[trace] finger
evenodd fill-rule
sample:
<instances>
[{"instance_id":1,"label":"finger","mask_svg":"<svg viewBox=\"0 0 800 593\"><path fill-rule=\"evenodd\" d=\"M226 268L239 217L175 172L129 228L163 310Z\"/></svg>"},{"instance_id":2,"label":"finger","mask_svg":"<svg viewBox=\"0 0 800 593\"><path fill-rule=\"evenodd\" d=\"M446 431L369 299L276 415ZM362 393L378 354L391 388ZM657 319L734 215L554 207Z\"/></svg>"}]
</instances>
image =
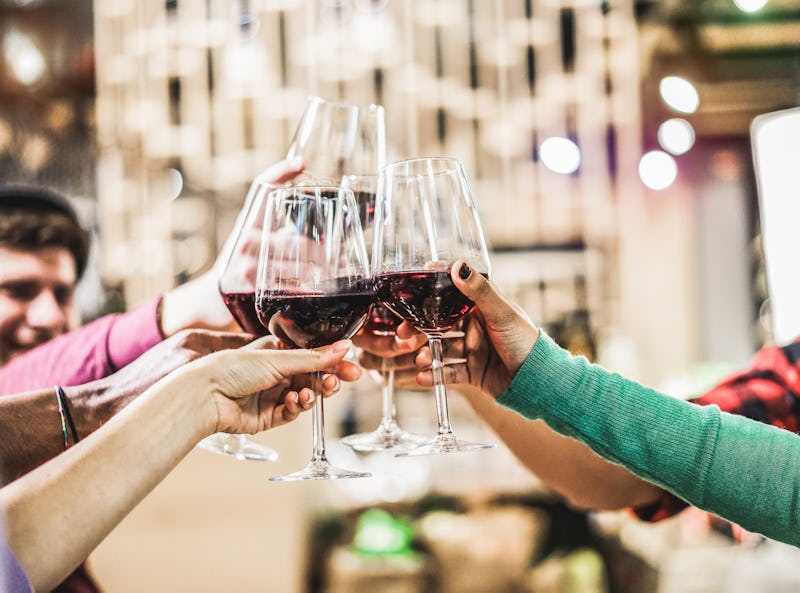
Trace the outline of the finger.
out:
<instances>
[{"instance_id":1,"label":"finger","mask_svg":"<svg viewBox=\"0 0 800 593\"><path fill-rule=\"evenodd\" d=\"M404 320L396 330L397 337L403 340L411 338L417 335L421 335L424 339L424 335L417 331L411 324Z\"/></svg>"},{"instance_id":2,"label":"finger","mask_svg":"<svg viewBox=\"0 0 800 593\"><path fill-rule=\"evenodd\" d=\"M464 260L456 260L451 269L451 279L457 288L480 308L488 322L496 322L499 315L508 318L510 313L515 313L513 307L500 295L489 281L482 275L475 272Z\"/></svg>"},{"instance_id":3,"label":"finger","mask_svg":"<svg viewBox=\"0 0 800 593\"><path fill-rule=\"evenodd\" d=\"M469 383L469 376L467 368L464 363L445 365L442 369L445 384L449 385ZM416 378L417 384L424 387L433 387L433 377L430 369L425 369L416 374Z\"/></svg>"},{"instance_id":4,"label":"finger","mask_svg":"<svg viewBox=\"0 0 800 593\"><path fill-rule=\"evenodd\" d=\"M354 341L361 349L381 357L388 358L399 356L416 350L425 343L427 339L424 334L417 332L412 327L411 332L407 338L402 338L398 335L386 336L379 336L366 332L357 336Z\"/></svg>"},{"instance_id":5,"label":"finger","mask_svg":"<svg viewBox=\"0 0 800 593\"><path fill-rule=\"evenodd\" d=\"M281 412L282 417L287 421L293 419L299 415L303 408L300 403L298 391L290 391L284 396L283 409Z\"/></svg>"},{"instance_id":6,"label":"finger","mask_svg":"<svg viewBox=\"0 0 800 593\"><path fill-rule=\"evenodd\" d=\"M262 350L257 347L265 344L264 338L260 338L247 346L238 350L215 354L210 364L215 364L223 373L217 373L221 392L228 397L240 397L275 386L278 382L289 377L337 367L349 350L351 344L349 340L340 341L328 347L312 350Z\"/></svg>"},{"instance_id":7,"label":"finger","mask_svg":"<svg viewBox=\"0 0 800 593\"><path fill-rule=\"evenodd\" d=\"M254 339L253 335L241 332L228 332L200 329L184 330L167 339L199 353L215 352L219 350L234 349L240 348Z\"/></svg>"},{"instance_id":8,"label":"finger","mask_svg":"<svg viewBox=\"0 0 800 593\"><path fill-rule=\"evenodd\" d=\"M426 369L430 367L432 363L432 355L430 351L429 347L423 347L417 354L415 358L415 366L419 369Z\"/></svg>"},{"instance_id":9,"label":"finger","mask_svg":"<svg viewBox=\"0 0 800 593\"><path fill-rule=\"evenodd\" d=\"M489 325L499 328L503 328L521 322L527 325L532 325L527 315L523 314L520 309L505 299L483 275L476 272L463 260L456 260L450 271L450 277L457 288L478 307Z\"/></svg>"},{"instance_id":10,"label":"finger","mask_svg":"<svg viewBox=\"0 0 800 593\"><path fill-rule=\"evenodd\" d=\"M267 335L253 339L244 346L244 348L249 349L261 350L268 349L274 349L276 339L272 336Z\"/></svg>"},{"instance_id":11,"label":"finger","mask_svg":"<svg viewBox=\"0 0 800 593\"><path fill-rule=\"evenodd\" d=\"M348 382L354 382L361 378L362 374L362 369L355 363L348 361L341 361L333 368L333 372L340 380Z\"/></svg>"},{"instance_id":12,"label":"finger","mask_svg":"<svg viewBox=\"0 0 800 593\"><path fill-rule=\"evenodd\" d=\"M275 427L292 421L298 417L301 413L311 408L315 398L313 391L309 388L304 388L299 391L291 391L286 394L283 403L275 406L272 413L272 417L270 427Z\"/></svg>"},{"instance_id":13,"label":"finger","mask_svg":"<svg viewBox=\"0 0 800 593\"><path fill-rule=\"evenodd\" d=\"M338 392L341 386L340 382L336 376L332 374L325 374L321 382L323 396L326 397L330 396Z\"/></svg>"},{"instance_id":14,"label":"finger","mask_svg":"<svg viewBox=\"0 0 800 593\"><path fill-rule=\"evenodd\" d=\"M302 157L296 157L290 160L283 160L276 163L271 166L259 176L259 180L270 183L277 184L282 184L292 180L304 170L305 166Z\"/></svg>"}]
</instances>

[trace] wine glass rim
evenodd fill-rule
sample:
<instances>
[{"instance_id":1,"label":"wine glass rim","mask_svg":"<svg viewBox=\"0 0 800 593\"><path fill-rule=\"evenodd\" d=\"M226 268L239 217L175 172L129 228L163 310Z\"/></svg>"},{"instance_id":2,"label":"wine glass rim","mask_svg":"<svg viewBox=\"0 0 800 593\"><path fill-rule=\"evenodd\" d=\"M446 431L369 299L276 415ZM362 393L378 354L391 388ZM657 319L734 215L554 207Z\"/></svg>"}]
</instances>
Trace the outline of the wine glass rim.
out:
<instances>
[{"instance_id":1,"label":"wine glass rim","mask_svg":"<svg viewBox=\"0 0 800 593\"><path fill-rule=\"evenodd\" d=\"M330 100L319 95L311 94L308 98L309 101L313 101L317 103L326 103L335 107L340 107L354 109L362 109L377 112L383 112L384 108L382 105L373 103L365 104L359 104L343 101Z\"/></svg>"},{"instance_id":2,"label":"wine glass rim","mask_svg":"<svg viewBox=\"0 0 800 593\"><path fill-rule=\"evenodd\" d=\"M284 200L291 199L297 201L303 201L309 199L334 200L342 198L342 194L346 198L353 195L353 190L347 187L340 185L313 185L306 185L278 187L269 192L268 197L274 199L279 199L273 197L280 193L285 194L279 197Z\"/></svg>"},{"instance_id":3,"label":"wine glass rim","mask_svg":"<svg viewBox=\"0 0 800 593\"><path fill-rule=\"evenodd\" d=\"M387 171L395 169L398 169L403 166L413 168L418 164L424 162L440 164L445 163L451 165L434 173L437 174L452 170L463 170L463 165L460 160L454 157L417 157L393 162L383 167L382 171Z\"/></svg>"}]
</instances>

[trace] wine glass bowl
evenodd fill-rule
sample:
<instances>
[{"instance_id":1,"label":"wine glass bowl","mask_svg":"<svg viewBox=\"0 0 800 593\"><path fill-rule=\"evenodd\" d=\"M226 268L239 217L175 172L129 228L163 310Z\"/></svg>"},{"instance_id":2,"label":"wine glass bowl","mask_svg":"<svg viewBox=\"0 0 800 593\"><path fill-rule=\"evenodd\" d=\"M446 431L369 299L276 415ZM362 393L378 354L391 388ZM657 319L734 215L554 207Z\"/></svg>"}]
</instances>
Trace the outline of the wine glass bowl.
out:
<instances>
[{"instance_id":1,"label":"wine glass bowl","mask_svg":"<svg viewBox=\"0 0 800 593\"><path fill-rule=\"evenodd\" d=\"M369 432L351 434L339 439L342 443L359 452L400 451L414 448L426 442L426 437L407 432L400 427L397 421L397 413L394 384L394 372L387 360L383 359L381 371L381 386L382 406L381 419L377 428ZM367 244L371 246L374 230L374 220L378 175L354 175L342 177L342 186L353 190ZM380 302L376 302L372 308L364 330L376 336L387 337L395 335L397 328L403 321Z\"/></svg>"},{"instance_id":2,"label":"wine glass bowl","mask_svg":"<svg viewBox=\"0 0 800 593\"><path fill-rule=\"evenodd\" d=\"M490 270L488 253L476 209L463 167L458 160L450 158L418 158L394 163L381 170L378 188L371 268L374 276L377 299L390 310L427 336L431 352L438 431L431 442L411 450L398 452L398 456L474 450L491 448L496 445L469 442L458 439L451 426L443 373L442 338L475 305L455 287L450 276L452 265L456 260L463 260L476 272L488 277Z\"/></svg>"},{"instance_id":3,"label":"wine glass bowl","mask_svg":"<svg viewBox=\"0 0 800 593\"><path fill-rule=\"evenodd\" d=\"M374 299L374 287L370 273L357 207L351 190L337 186L296 186L272 191L267 199L256 286L256 311L261 324L289 348L317 348L353 336L366 321ZM368 474L335 467L326 459L323 402L320 387L321 373L315 373L313 420L313 446L311 459L306 468L286 475L269 477L275 481L368 477Z\"/></svg>"},{"instance_id":4,"label":"wine glass bowl","mask_svg":"<svg viewBox=\"0 0 800 593\"><path fill-rule=\"evenodd\" d=\"M363 106L347 103L330 101L317 96L309 96L287 153L287 160L301 155L305 163L306 178L320 179L325 178L333 179L337 184L344 175L376 175L385 162L386 141L385 136L385 114L382 106L373 104Z\"/></svg>"},{"instance_id":5,"label":"wine glass bowl","mask_svg":"<svg viewBox=\"0 0 800 593\"><path fill-rule=\"evenodd\" d=\"M251 185L229 241L224 248L224 255L220 258L223 263L218 276L218 289L223 300L236 322L245 332L258 336L266 335L266 331L257 318L255 304L255 278L258 260L265 199L269 191L277 187L259 175ZM242 434L215 433L201 441L199 445L202 449L244 460L277 461L278 453L272 448L257 442Z\"/></svg>"}]
</instances>

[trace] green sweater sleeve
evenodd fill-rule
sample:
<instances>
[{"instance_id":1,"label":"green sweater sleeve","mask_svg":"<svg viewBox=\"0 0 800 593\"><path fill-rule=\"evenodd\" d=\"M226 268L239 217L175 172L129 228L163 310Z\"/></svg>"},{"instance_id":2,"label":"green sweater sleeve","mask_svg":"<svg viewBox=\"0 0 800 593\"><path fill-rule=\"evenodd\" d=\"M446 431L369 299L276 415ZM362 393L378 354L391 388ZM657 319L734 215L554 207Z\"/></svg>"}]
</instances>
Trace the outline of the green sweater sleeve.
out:
<instances>
[{"instance_id":1,"label":"green sweater sleeve","mask_svg":"<svg viewBox=\"0 0 800 593\"><path fill-rule=\"evenodd\" d=\"M699 406L667 396L590 363L583 357L574 357L542 332L534 348L509 387L496 401L529 418L541 418L556 431L581 440L602 456L626 467L639 476L660 486L696 506L732 521L747 529L793 545L800 545L800 436L756 421L722 412L715 406Z\"/></svg>"}]
</instances>

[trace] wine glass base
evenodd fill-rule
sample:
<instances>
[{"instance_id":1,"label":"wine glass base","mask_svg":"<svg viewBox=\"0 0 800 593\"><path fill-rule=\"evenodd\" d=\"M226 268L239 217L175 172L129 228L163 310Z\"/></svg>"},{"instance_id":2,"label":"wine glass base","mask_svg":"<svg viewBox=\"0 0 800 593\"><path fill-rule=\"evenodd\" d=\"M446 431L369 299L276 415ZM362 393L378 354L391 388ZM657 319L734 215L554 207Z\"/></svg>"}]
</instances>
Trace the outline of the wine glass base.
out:
<instances>
[{"instance_id":1,"label":"wine glass base","mask_svg":"<svg viewBox=\"0 0 800 593\"><path fill-rule=\"evenodd\" d=\"M258 443L249 439L243 435L236 435L224 433L217 433L204 439L198 443L198 447L210 452L222 455L230 456L236 459L241 460L266 461L273 462L278 459L278 453L270 447Z\"/></svg>"},{"instance_id":2,"label":"wine glass base","mask_svg":"<svg viewBox=\"0 0 800 593\"><path fill-rule=\"evenodd\" d=\"M353 434L340 439L340 442L359 452L379 452L383 451L398 452L412 450L429 442L431 438L407 432L395 426L391 427L382 426L371 432Z\"/></svg>"},{"instance_id":3,"label":"wine glass base","mask_svg":"<svg viewBox=\"0 0 800 593\"><path fill-rule=\"evenodd\" d=\"M406 451L395 453L395 457L430 455L445 453L464 452L495 448L496 444L485 444L461 440L453 436L437 436L434 440L413 449Z\"/></svg>"},{"instance_id":4,"label":"wine glass base","mask_svg":"<svg viewBox=\"0 0 800 593\"><path fill-rule=\"evenodd\" d=\"M324 460L317 460L310 462L306 468L289 474L279 475L269 477L269 481L288 481L311 480L341 479L356 478L365 478L373 476L370 473L347 470L333 466L328 462Z\"/></svg>"}]
</instances>

